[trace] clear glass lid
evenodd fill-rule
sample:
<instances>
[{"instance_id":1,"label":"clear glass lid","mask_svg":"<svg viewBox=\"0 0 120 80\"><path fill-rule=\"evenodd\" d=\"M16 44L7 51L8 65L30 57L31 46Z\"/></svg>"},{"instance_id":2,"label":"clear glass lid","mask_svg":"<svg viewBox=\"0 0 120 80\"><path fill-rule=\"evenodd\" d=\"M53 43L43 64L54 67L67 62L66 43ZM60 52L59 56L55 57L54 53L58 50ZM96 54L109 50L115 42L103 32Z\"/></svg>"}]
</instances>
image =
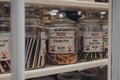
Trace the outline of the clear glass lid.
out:
<instances>
[{"instance_id":1,"label":"clear glass lid","mask_svg":"<svg viewBox=\"0 0 120 80\"><path fill-rule=\"evenodd\" d=\"M75 22L67 18L65 13L63 12L59 12L57 16L57 19L52 21L53 25L53 27L75 27Z\"/></svg>"}]
</instances>

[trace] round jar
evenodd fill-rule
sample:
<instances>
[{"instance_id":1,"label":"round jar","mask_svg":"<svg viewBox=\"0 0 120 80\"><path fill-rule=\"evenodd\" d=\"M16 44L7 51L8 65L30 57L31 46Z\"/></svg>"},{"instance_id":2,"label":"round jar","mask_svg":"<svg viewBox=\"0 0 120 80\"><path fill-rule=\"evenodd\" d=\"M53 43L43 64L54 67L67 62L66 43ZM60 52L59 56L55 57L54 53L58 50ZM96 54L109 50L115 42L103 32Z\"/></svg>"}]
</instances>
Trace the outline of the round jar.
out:
<instances>
[{"instance_id":1,"label":"round jar","mask_svg":"<svg viewBox=\"0 0 120 80\"><path fill-rule=\"evenodd\" d=\"M80 80L81 78L79 73L75 72L66 72L68 73L64 73L58 74L57 78L58 76L58 80Z\"/></svg>"},{"instance_id":2,"label":"round jar","mask_svg":"<svg viewBox=\"0 0 120 80\"><path fill-rule=\"evenodd\" d=\"M100 72L98 78L100 78L100 80L108 80L108 66L103 66L99 67Z\"/></svg>"},{"instance_id":3,"label":"round jar","mask_svg":"<svg viewBox=\"0 0 120 80\"><path fill-rule=\"evenodd\" d=\"M97 68L94 68L85 70L79 72L81 75L82 79L80 80L99 80L99 69Z\"/></svg>"},{"instance_id":4,"label":"round jar","mask_svg":"<svg viewBox=\"0 0 120 80\"><path fill-rule=\"evenodd\" d=\"M41 23L40 18L41 17L32 16L32 17L27 15L26 22L26 43L25 47L26 49L25 62L26 60L25 65L26 69L31 69L40 68L45 66L45 62L46 48L46 33L44 25Z\"/></svg>"},{"instance_id":5,"label":"round jar","mask_svg":"<svg viewBox=\"0 0 120 80\"><path fill-rule=\"evenodd\" d=\"M85 16L87 16L83 19L79 19L79 25L78 23L79 31L79 46L78 50L79 60L82 61L87 61L91 60L100 59L102 58L103 50L103 45L102 32L102 28L99 23L99 19L95 18L92 12L87 12Z\"/></svg>"},{"instance_id":6,"label":"round jar","mask_svg":"<svg viewBox=\"0 0 120 80\"><path fill-rule=\"evenodd\" d=\"M0 22L0 64L2 69L0 69L0 74L5 73L7 73L11 71L11 67L10 54L10 25L7 24L3 22Z\"/></svg>"},{"instance_id":7,"label":"round jar","mask_svg":"<svg viewBox=\"0 0 120 80\"><path fill-rule=\"evenodd\" d=\"M49 26L48 24L48 26L47 33L48 31L47 35L48 33L48 47L47 58L48 64L59 64L57 65L76 63L77 61L77 42L78 40L77 37L78 39L77 35L78 35L77 33L78 29L75 24L75 22L70 20L71 19L66 18L66 17L65 13L61 12L58 13L58 17L57 19L52 21L51 23L53 23L53 24Z\"/></svg>"},{"instance_id":8,"label":"round jar","mask_svg":"<svg viewBox=\"0 0 120 80\"><path fill-rule=\"evenodd\" d=\"M56 80L54 78L47 76L45 77L43 77L31 79L32 80Z\"/></svg>"},{"instance_id":9,"label":"round jar","mask_svg":"<svg viewBox=\"0 0 120 80\"><path fill-rule=\"evenodd\" d=\"M102 27L103 35L103 58L108 58L108 21L106 17L104 17L100 19L100 23Z\"/></svg>"}]
</instances>

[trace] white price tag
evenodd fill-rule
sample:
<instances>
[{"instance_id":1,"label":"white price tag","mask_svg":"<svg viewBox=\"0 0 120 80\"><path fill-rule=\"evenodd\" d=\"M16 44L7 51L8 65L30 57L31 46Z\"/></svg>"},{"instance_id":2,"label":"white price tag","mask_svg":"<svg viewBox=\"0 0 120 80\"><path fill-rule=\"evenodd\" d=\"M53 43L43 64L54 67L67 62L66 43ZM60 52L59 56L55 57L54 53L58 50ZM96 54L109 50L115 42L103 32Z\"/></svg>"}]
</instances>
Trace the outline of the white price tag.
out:
<instances>
[{"instance_id":1,"label":"white price tag","mask_svg":"<svg viewBox=\"0 0 120 80\"><path fill-rule=\"evenodd\" d=\"M0 60L5 60L10 59L10 33L0 33Z\"/></svg>"},{"instance_id":2,"label":"white price tag","mask_svg":"<svg viewBox=\"0 0 120 80\"><path fill-rule=\"evenodd\" d=\"M103 50L103 45L102 32L85 32L84 35L84 46L83 44L84 48L83 51L86 52L99 52Z\"/></svg>"},{"instance_id":3,"label":"white price tag","mask_svg":"<svg viewBox=\"0 0 120 80\"><path fill-rule=\"evenodd\" d=\"M74 31L55 31L53 32L49 32L49 53L74 53Z\"/></svg>"}]
</instances>

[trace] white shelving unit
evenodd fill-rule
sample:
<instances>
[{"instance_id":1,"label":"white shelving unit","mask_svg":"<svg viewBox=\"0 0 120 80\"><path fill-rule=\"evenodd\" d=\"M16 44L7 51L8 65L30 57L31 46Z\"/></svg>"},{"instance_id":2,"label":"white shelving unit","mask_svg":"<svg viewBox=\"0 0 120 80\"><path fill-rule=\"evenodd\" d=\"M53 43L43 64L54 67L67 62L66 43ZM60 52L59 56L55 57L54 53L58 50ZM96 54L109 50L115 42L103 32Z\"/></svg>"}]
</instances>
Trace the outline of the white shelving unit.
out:
<instances>
[{"instance_id":1,"label":"white shelving unit","mask_svg":"<svg viewBox=\"0 0 120 80\"><path fill-rule=\"evenodd\" d=\"M104 60L99 60L95 61L85 62L73 64L67 65L57 66L53 66L49 65L44 68L38 69L27 71L26 70L25 75L26 79L31 78L43 76L54 74L65 72L73 71L78 70L82 70L90 68L97 67L101 66L108 65L108 59L102 59ZM4 74L0 75L0 80L10 80L11 74L10 73L8 74Z\"/></svg>"},{"instance_id":2,"label":"white shelving unit","mask_svg":"<svg viewBox=\"0 0 120 80\"><path fill-rule=\"evenodd\" d=\"M94 10L106 10L106 12L109 8L109 4L107 3L90 2L81 1L73 0L25 0L25 3L35 5L39 5L40 7L47 8L57 8L61 9L59 8L72 9L76 9L83 10L81 9ZM87 62L78 63L74 64L67 65L57 66L49 66L48 64L48 66L44 68L38 69L27 71L25 71L25 73L26 79L31 78L43 76L54 74L65 72L73 71L78 70L82 70L95 67L101 66L108 65L109 61L109 59L102 59L104 60L99 60ZM0 74L0 80L10 80L11 74L12 73L7 73L9 74ZM8 2L11 0L0 0L0 2Z\"/></svg>"},{"instance_id":3,"label":"white shelving unit","mask_svg":"<svg viewBox=\"0 0 120 80\"><path fill-rule=\"evenodd\" d=\"M75 9L81 9L79 10L83 9L92 10L90 9L103 10L108 10L109 8L109 4L107 3L91 2L82 1L72 0L25 0L25 4L26 3L34 5L37 5L38 7L38 5L44 8L59 8L60 9L61 8L72 9L70 8ZM0 0L0 2L8 2L11 0Z\"/></svg>"}]
</instances>

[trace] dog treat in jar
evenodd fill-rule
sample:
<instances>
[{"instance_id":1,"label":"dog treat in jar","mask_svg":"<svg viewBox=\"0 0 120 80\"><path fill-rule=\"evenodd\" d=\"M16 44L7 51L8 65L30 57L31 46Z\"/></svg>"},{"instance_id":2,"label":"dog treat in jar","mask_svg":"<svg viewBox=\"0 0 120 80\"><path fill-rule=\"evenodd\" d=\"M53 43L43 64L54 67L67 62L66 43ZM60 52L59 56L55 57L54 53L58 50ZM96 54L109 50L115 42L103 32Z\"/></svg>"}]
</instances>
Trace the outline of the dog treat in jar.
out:
<instances>
[{"instance_id":1,"label":"dog treat in jar","mask_svg":"<svg viewBox=\"0 0 120 80\"><path fill-rule=\"evenodd\" d=\"M26 18L26 42L25 49L26 53L25 58L25 68L27 69L31 69L40 68L45 66L45 62L46 48L46 33L44 27L44 26L41 22L39 17L32 16L32 17L30 16ZM32 10L34 10L33 8Z\"/></svg>"},{"instance_id":2,"label":"dog treat in jar","mask_svg":"<svg viewBox=\"0 0 120 80\"><path fill-rule=\"evenodd\" d=\"M81 61L87 61L91 60L100 59L102 58L103 46L102 31L102 29L99 23L99 18L98 20L95 16L94 18L94 12L89 12L89 11L85 13L85 17L82 19L80 19L80 21L78 25L79 27L80 32L78 33L80 33L79 36L79 45L78 52L79 50L78 54Z\"/></svg>"},{"instance_id":3,"label":"dog treat in jar","mask_svg":"<svg viewBox=\"0 0 120 80\"><path fill-rule=\"evenodd\" d=\"M106 15L109 15L105 12L101 12L101 14L100 25L102 26L103 36L103 58L107 58L108 56L108 16Z\"/></svg>"},{"instance_id":4,"label":"dog treat in jar","mask_svg":"<svg viewBox=\"0 0 120 80\"><path fill-rule=\"evenodd\" d=\"M67 64L76 63L77 61L77 39L78 41L77 36L77 30L78 30L75 24L75 22L70 20L71 19L66 18L66 16L64 12L60 12L58 13L58 17L57 19L52 21L53 25L52 23L52 27L51 25L50 28L48 24L48 47L47 60L48 58L47 62L50 64Z\"/></svg>"}]
</instances>

